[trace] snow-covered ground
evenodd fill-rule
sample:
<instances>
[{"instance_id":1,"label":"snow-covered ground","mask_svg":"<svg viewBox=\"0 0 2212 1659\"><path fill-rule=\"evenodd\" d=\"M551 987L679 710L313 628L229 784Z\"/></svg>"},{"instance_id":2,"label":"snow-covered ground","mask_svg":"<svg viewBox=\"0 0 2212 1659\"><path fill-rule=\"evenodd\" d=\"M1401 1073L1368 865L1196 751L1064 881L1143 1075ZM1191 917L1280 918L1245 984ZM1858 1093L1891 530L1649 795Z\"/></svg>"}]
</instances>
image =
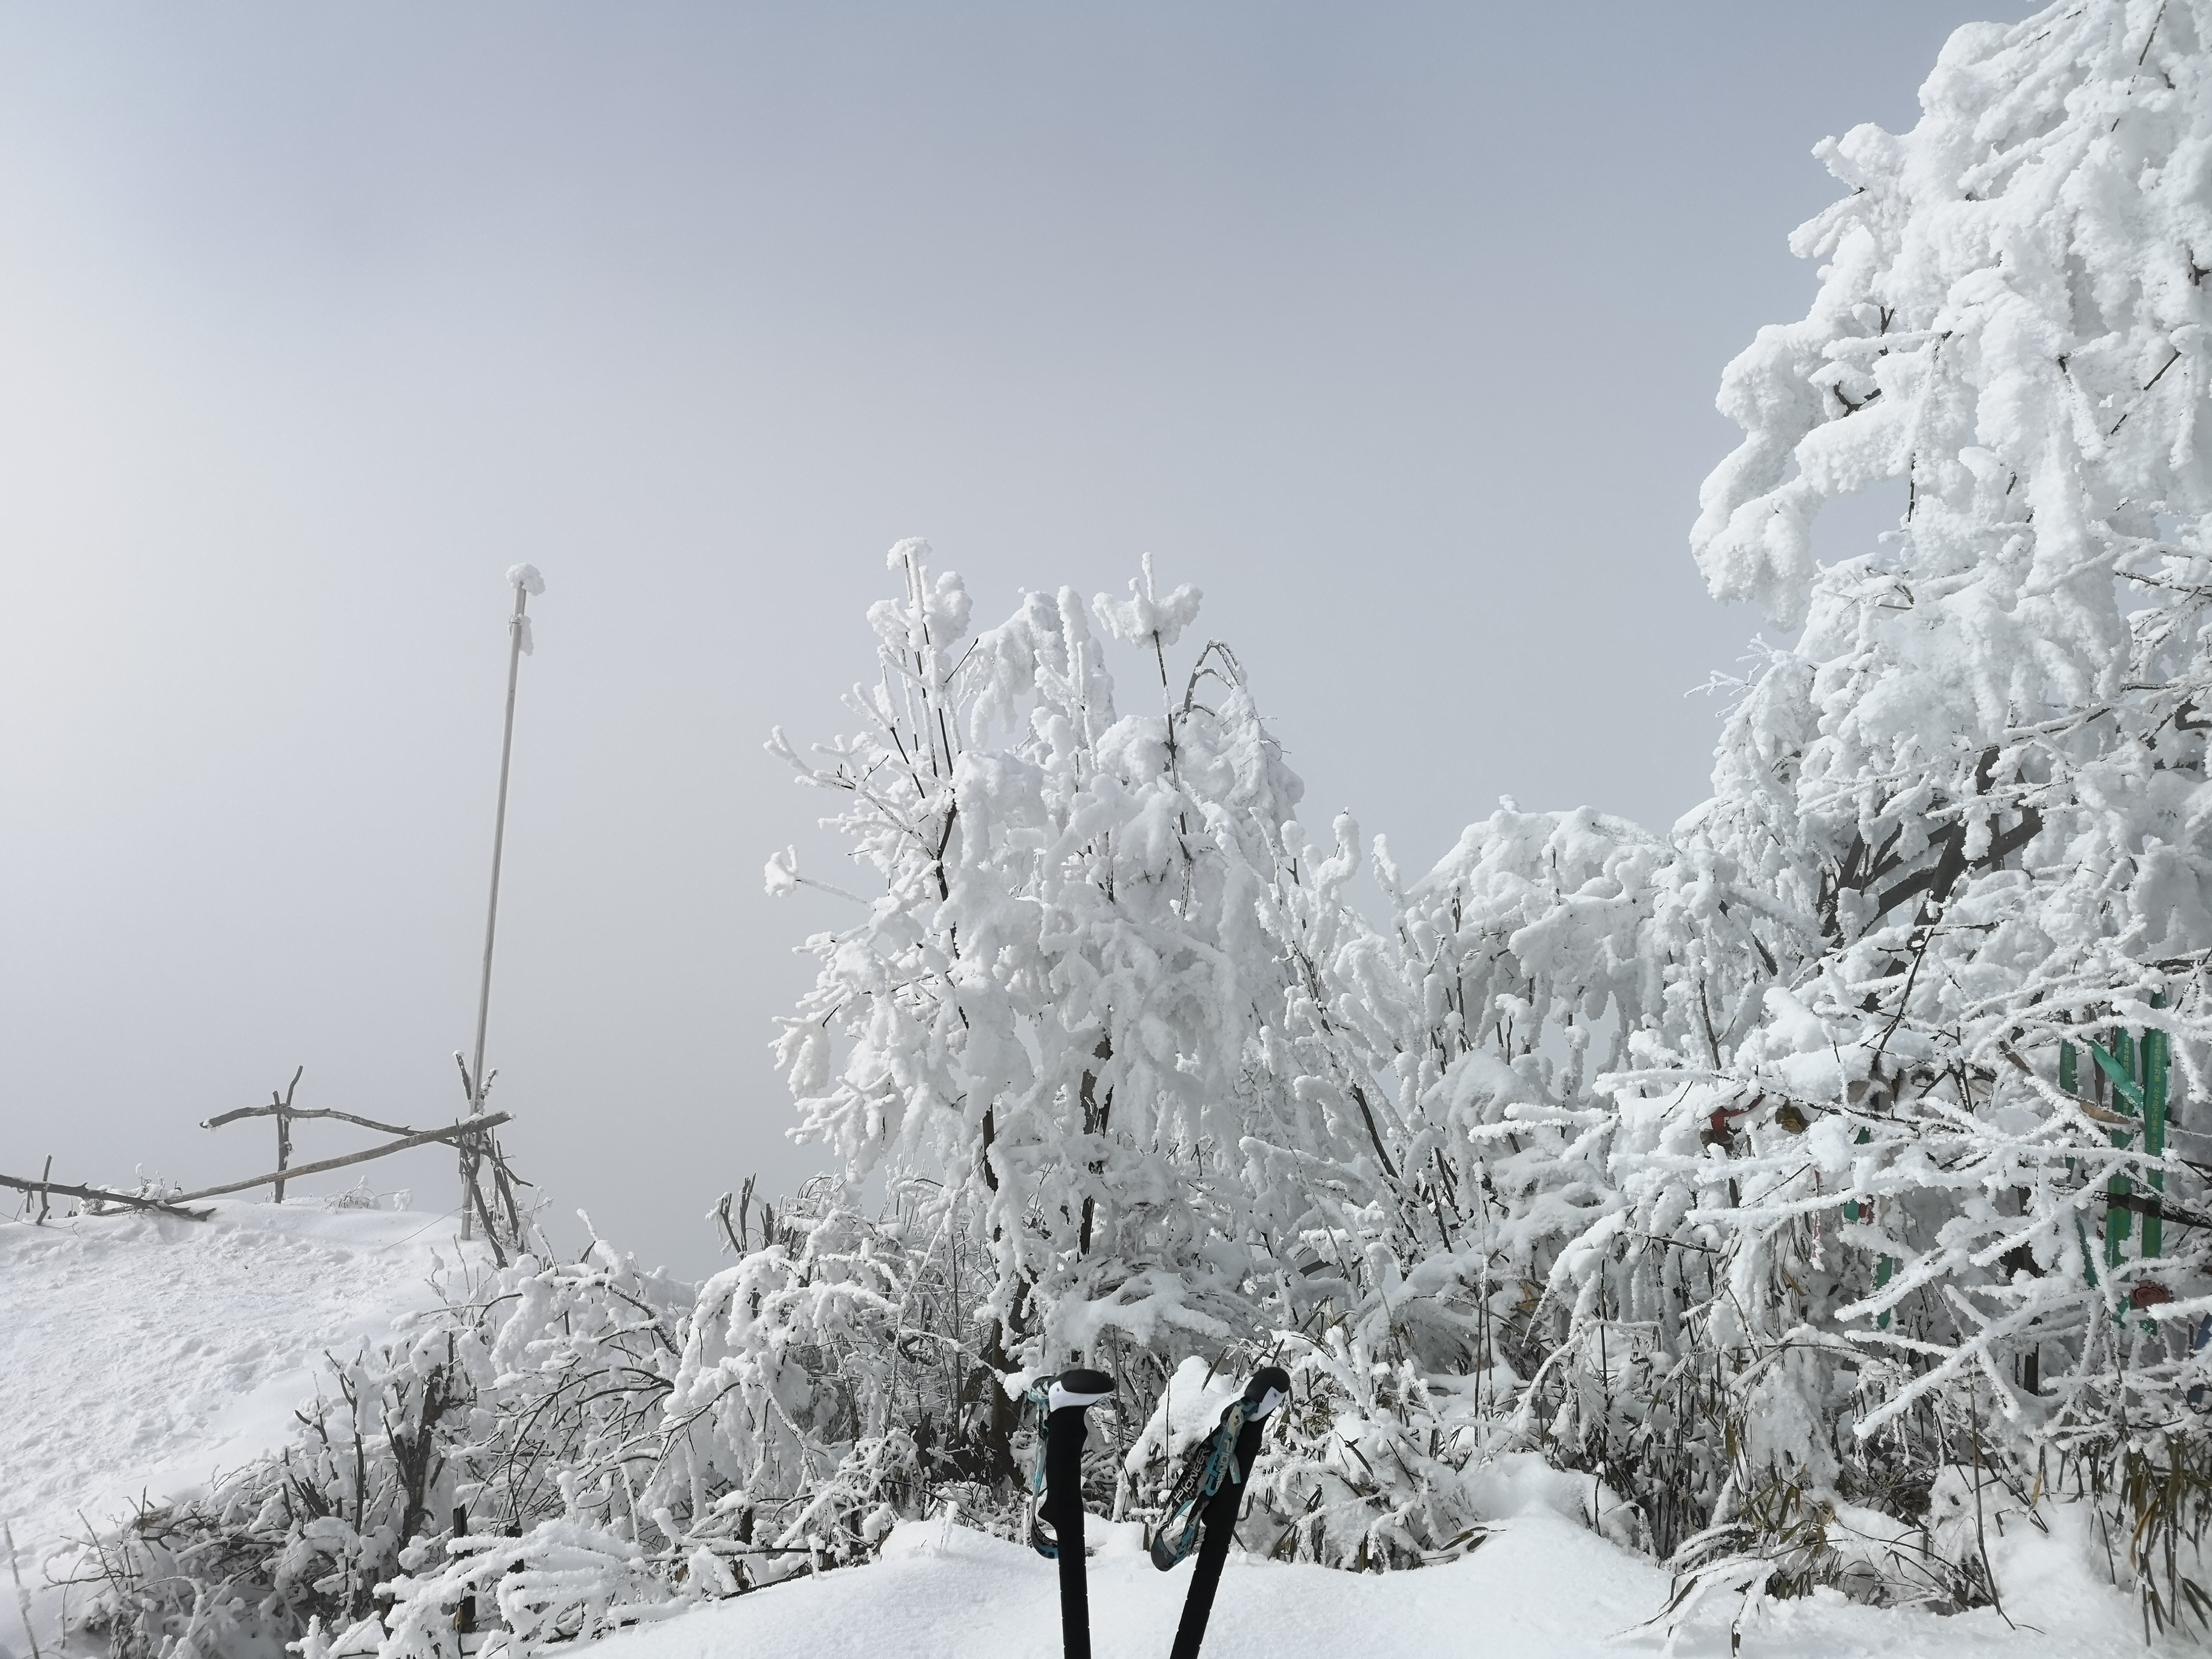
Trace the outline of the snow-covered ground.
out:
<instances>
[{"instance_id":1,"label":"snow-covered ground","mask_svg":"<svg viewBox=\"0 0 2212 1659\"><path fill-rule=\"evenodd\" d=\"M327 1209L312 1199L286 1205L219 1200L205 1223L150 1215L54 1218L43 1226L0 1220L0 1519L12 1531L25 1583L40 1586L46 1558L73 1533L125 1514L135 1498L174 1496L285 1442L295 1407L313 1395L325 1350L343 1355L388 1330L398 1315L435 1303L430 1277L439 1260L457 1261L452 1218L411 1212ZM0 1581L0 1643L21 1647L13 1582Z\"/></svg>"},{"instance_id":2,"label":"snow-covered ground","mask_svg":"<svg viewBox=\"0 0 2212 1659\"><path fill-rule=\"evenodd\" d=\"M1449 1565L1380 1577L1231 1558L1203 1648L1207 1659L1555 1659L1662 1650L1667 1637L1644 1623L1666 1603L1669 1578L1656 1565L1539 1504L1508 1520L1471 1556ZM786 1583L609 1639L594 1659L721 1659L755 1655L825 1659L1056 1659L1060 1651L1055 1565L1020 1546L927 1522L902 1525L890 1537L878 1564ZM1763 1659L2052 1659L2144 1653L2123 1603L2070 1565L2045 1562L2039 1586L2024 1571L2015 1630L1992 1612L1951 1617L1856 1607L1832 1593L1771 1607L1744 1623L1742 1652ZM1096 1659L1160 1659L1170 1651L1191 1567L1161 1574L1142 1553L1137 1528L1093 1526L1108 1535L1089 1567ZM1730 1607L1679 1632L1674 1650L1687 1659L1729 1654Z\"/></svg>"},{"instance_id":3,"label":"snow-covered ground","mask_svg":"<svg viewBox=\"0 0 2212 1659\"><path fill-rule=\"evenodd\" d=\"M136 1215L0 1226L0 1513L15 1532L25 1579L37 1586L44 1558L86 1520L112 1519L137 1497L176 1494L285 1441L294 1407L313 1395L324 1352L345 1353L434 1298L432 1273L457 1259L450 1217L228 1202L204 1224ZM1209 1659L1313 1659L1477 1653L1487 1659L1552 1659L1663 1647L1666 1636L1646 1624L1668 1600L1668 1577L1650 1560L1609 1544L1577 1518L1579 1485L1525 1458L1497 1473L1492 1536L1462 1562L1379 1577L1231 1558L1205 1648ZM875 1565L782 1583L612 1638L594 1659L715 1659L757 1654L849 1659L1044 1659L1059 1653L1056 1568L1024 1547L935 1521L898 1527ZM2084 1539L2016 1530L1992 1548L2012 1625L1992 1611L1948 1618L1855 1607L1832 1594L1769 1607L1744 1623L1744 1652L1763 1656L2069 1659L2144 1651L2130 1606L2101 1582ZM1144 1554L1138 1528L1092 1522L1091 1599L1097 1659L1153 1659L1169 1649L1191 1569L1159 1574ZM1733 1606L1715 1604L1676 1635L1676 1653L1727 1655ZM10 1584L0 1579L0 1650L27 1655ZM41 1628L56 1609L51 1592L34 1597Z\"/></svg>"}]
</instances>

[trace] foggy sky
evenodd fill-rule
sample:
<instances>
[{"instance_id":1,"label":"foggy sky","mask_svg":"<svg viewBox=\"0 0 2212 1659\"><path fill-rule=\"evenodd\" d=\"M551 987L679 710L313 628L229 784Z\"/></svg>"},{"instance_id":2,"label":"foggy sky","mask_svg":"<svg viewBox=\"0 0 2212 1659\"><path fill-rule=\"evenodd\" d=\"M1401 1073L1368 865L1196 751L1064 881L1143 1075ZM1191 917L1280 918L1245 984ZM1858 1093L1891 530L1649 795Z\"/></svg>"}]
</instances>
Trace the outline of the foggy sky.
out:
<instances>
[{"instance_id":1,"label":"foggy sky","mask_svg":"<svg viewBox=\"0 0 2212 1659\"><path fill-rule=\"evenodd\" d=\"M1949 28L2011 9L1924 0L1822 4L1348 5L91 4L0 4L0 1172L116 1182L139 1168L198 1187L270 1166L267 1126L194 1127L305 1072L299 1103L427 1125L463 1104L451 1054L471 1037L504 670L505 567L526 558L547 578L522 686L491 1052L512 1153L572 1247L580 1206L612 1241L691 1273L714 1263L706 1210L750 1172L775 1192L815 1170L765 1046L806 974L792 946L843 917L830 898L766 899L761 865L824 809L760 747L774 723L804 741L843 730L837 696L872 665L864 613L896 538L924 534L995 623L1024 586L1120 591L1142 555L1207 593L1196 635L1230 641L1307 787L1312 828L1347 807L1414 870L1509 792L1527 809L1589 803L1661 826L1703 797L1717 704L1685 691L1737 662L1761 619L1705 600L1684 544L1699 481L1735 439L1711 404L1721 368L1761 324L1802 315L1814 283L1784 238L1839 192L1808 149L1863 119L1900 128ZM450 1155L368 1165L371 1184L450 1206ZM1822 545L1861 551L1886 504L1851 504ZM355 1149L358 1131L304 1125L299 1159Z\"/></svg>"}]
</instances>

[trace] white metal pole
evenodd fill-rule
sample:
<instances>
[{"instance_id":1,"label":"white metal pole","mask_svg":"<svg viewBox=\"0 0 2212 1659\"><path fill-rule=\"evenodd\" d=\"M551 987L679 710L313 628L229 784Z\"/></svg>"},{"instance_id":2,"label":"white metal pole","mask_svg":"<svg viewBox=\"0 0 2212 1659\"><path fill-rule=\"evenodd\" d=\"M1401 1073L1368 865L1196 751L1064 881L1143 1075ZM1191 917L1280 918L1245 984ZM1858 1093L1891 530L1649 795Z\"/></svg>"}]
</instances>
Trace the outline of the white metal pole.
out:
<instances>
[{"instance_id":1,"label":"white metal pole","mask_svg":"<svg viewBox=\"0 0 2212 1659\"><path fill-rule=\"evenodd\" d=\"M471 1070L469 1115L483 1113L485 1091L485 1057L489 1002L520 661L527 642L526 600L531 592L543 592L543 581L534 567L524 563L509 569L508 579L514 589L514 607L509 622L510 647L487 919ZM474 1206L477 1195L475 1152L465 1149L462 1156L461 1237L465 1240L473 1237Z\"/></svg>"}]
</instances>

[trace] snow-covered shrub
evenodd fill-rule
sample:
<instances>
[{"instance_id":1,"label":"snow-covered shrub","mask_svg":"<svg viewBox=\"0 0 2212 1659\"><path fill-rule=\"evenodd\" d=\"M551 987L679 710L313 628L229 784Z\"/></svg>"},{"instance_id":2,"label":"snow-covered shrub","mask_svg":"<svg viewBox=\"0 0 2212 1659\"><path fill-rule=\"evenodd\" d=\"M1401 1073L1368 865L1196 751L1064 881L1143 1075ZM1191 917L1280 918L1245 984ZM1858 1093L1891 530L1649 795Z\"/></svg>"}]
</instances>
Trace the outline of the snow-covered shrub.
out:
<instances>
[{"instance_id":1,"label":"snow-covered shrub","mask_svg":"<svg viewBox=\"0 0 2212 1659\"><path fill-rule=\"evenodd\" d=\"M695 1291L595 1243L580 1261L532 1256L447 1284L446 1306L411 1320L393 1341L338 1364L291 1447L216 1481L198 1500L152 1511L88 1544L77 1573L91 1591L76 1621L122 1656L158 1656L186 1639L201 1653L274 1655L289 1641L315 1659L378 1651L395 1659L456 1659L465 1633L512 1659L763 1583L870 1557L895 1518L960 1497L972 1518L1012 1526L1011 1401L960 1335L988 1287L942 1221L918 1234L909 1203L874 1221L858 1214L833 1184L819 1183L791 1202L762 1211L759 1243Z\"/></svg>"},{"instance_id":2,"label":"snow-covered shrub","mask_svg":"<svg viewBox=\"0 0 2212 1659\"><path fill-rule=\"evenodd\" d=\"M566 1516L538 1522L520 1536L460 1535L447 1540L447 1559L434 1574L398 1577L390 1588L394 1602L387 1616L365 1620L331 1641L319 1627L312 1627L300 1646L304 1659L322 1659L356 1650L436 1659L460 1659L463 1630L483 1625L482 1644L473 1650L520 1659L550 1646L595 1638L681 1607L675 1591L644 1547L620 1531ZM703 1577L720 1590L729 1579L712 1565Z\"/></svg>"},{"instance_id":3,"label":"snow-covered shrub","mask_svg":"<svg viewBox=\"0 0 2212 1659\"><path fill-rule=\"evenodd\" d=\"M465 1433L471 1381L447 1333L429 1333L333 1366L325 1393L301 1416L302 1432L283 1453L219 1479L204 1496L181 1504L143 1506L123 1528L87 1541L72 1574L89 1593L76 1609L76 1623L103 1638L117 1659L147 1659L170 1653L274 1655L312 1620L349 1626L370 1614L408 1540L441 1523L452 1480L441 1448Z\"/></svg>"},{"instance_id":4,"label":"snow-covered shrub","mask_svg":"<svg viewBox=\"0 0 2212 1659\"><path fill-rule=\"evenodd\" d=\"M1362 1571L1413 1566L1452 1558L1484 1536L1481 1510L1467 1474L1485 1445L1486 1424L1473 1379L1425 1370L1408 1360L1376 1359L1358 1340L1333 1328L1319 1341L1285 1346L1279 1358L1294 1376L1295 1395L1251 1479L1252 1498L1241 1534L1247 1547L1281 1559L1306 1560Z\"/></svg>"},{"instance_id":5,"label":"snow-covered shrub","mask_svg":"<svg viewBox=\"0 0 2212 1659\"><path fill-rule=\"evenodd\" d=\"M448 1307L415 1320L391 1342L342 1360L335 1357L317 1405L301 1413L301 1431L282 1453L221 1477L198 1499L144 1511L122 1529L89 1542L77 1569L93 1592L78 1617L118 1655L160 1654L173 1639L191 1640L199 1652L273 1651L308 1631L380 1626L392 1603L392 1583L458 1531L503 1532L568 1506L580 1480L623 1474L653 1428L668 1381L653 1371L652 1350L672 1346L670 1286L598 1248L581 1263L548 1263L528 1256L482 1280L455 1283Z\"/></svg>"},{"instance_id":6,"label":"snow-covered shrub","mask_svg":"<svg viewBox=\"0 0 2212 1659\"><path fill-rule=\"evenodd\" d=\"M836 1565L871 1555L892 1515L925 1513L944 1495L963 1496L972 1515L989 1510L981 1493L1011 1483L1012 1403L967 1340L989 1279L959 1243L957 1208L943 1209L908 1191L882 1220L869 1221L827 1190L775 1213L767 1243L702 1285L689 1316L665 1410L664 1462L689 1482L673 1512L690 1516L687 1543L763 1554L743 1576L757 1583L809 1565Z\"/></svg>"}]
</instances>

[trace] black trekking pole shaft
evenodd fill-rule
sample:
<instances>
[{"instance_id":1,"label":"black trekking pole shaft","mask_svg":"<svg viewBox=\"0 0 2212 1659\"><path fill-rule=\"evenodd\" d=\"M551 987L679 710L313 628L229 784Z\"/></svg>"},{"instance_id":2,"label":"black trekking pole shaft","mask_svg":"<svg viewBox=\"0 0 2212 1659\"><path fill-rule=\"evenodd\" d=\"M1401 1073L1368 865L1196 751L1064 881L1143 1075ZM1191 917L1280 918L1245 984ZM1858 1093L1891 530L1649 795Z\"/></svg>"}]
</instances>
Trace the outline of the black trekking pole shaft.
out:
<instances>
[{"instance_id":1,"label":"black trekking pole shaft","mask_svg":"<svg viewBox=\"0 0 2212 1659\"><path fill-rule=\"evenodd\" d=\"M1247 1421L1238 1434L1232 1470L1225 1472L1219 1486L1208 1502L1203 1518L1203 1535L1171 1653L1171 1659L1197 1659L1226 1556L1241 1511L1246 1490L1242 1477L1249 1474L1259 1451L1265 1420Z\"/></svg>"},{"instance_id":2,"label":"black trekking pole shaft","mask_svg":"<svg viewBox=\"0 0 2212 1659\"><path fill-rule=\"evenodd\" d=\"M1081 1457L1087 1431L1085 1407L1068 1407L1050 1413L1048 1419L1045 1462L1047 1492L1044 1512L1056 1541L1065 1659L1091 1659L1085 1543L1085 1515L1081 1488Z\"/></svg>"}]
</instances>

